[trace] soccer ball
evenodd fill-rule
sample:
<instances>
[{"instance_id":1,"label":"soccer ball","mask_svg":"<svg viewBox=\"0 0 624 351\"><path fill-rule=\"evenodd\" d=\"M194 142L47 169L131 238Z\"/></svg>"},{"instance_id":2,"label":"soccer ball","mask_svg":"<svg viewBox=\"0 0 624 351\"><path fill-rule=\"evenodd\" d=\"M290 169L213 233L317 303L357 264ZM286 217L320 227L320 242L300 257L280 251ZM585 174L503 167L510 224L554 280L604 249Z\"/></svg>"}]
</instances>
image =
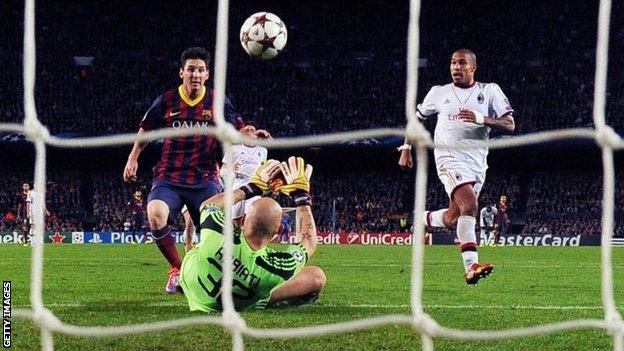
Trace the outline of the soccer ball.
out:
<instances>
[{"instance_id":1,"label":"soccer ball","mask_svg":"<svg viewBox=\"0 0 624 351\"><path fill-rule=\"evenodd\" d=\"M240 40L244 50L251 56L263 60L268 60L273 58L278 55L285 46L287 41L287 30L285 25L279 17L271 13L265 12L259 12L250 16L243 24L240 31Z\"/></svg>"}]
</instances>

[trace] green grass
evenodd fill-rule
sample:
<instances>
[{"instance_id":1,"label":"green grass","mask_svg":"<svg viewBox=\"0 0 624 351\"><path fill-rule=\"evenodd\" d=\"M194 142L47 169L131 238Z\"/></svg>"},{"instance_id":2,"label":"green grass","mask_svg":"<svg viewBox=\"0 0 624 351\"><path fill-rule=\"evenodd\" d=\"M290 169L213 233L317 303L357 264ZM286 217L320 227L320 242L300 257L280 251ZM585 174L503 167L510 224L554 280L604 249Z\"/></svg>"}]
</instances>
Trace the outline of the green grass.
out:
<instances>
[{"instance_id":1,"label":"green grass","mask_svg":"<svg viewBox=\"0 0 624 351\"><path fill-rule=\"evenodd\" d=\"M481 258L496 264L495 272L477 286L467 286L463 281L458 248L450 246L426 247L425 278L423 296L426 311L441 325L456 328L482 330L522 327L583 318L603 318L600 307L600 249L593 247L560 248L554 247L484 247L480 249ZM46 245L43 291L44 303L62 322L82 326L110 326L157 321L202 315L189 312L184 296L169 296L164 293L167 266L154 245ZM409 314L411 248L400 246L320 246L311 263L323 267L328 277L327 290L316 305L289 310L254 311L242 313L248 325L260 328L281 328L331 323L387 314ZM219 326L197 326L123 337L88 338L54 334L55 348L59 350L225 350L231 347L231 336ZM245 338L246 350L421 350L419 334L409 327L402 324L328 336L286 340ZM464 342L441 338L433 339L437 350L609 350L613 348L611 336L603 330L590 329L500 341ZM16 245L0 245L0 279L13 281L13 308L29 308L30 248ZM39 329L31 320L13 318L13 350L40 350ZM622 311L624 250L615 248L614 253L614 276L618 305ZM579 309L556 309L552 306L585 306ZM536 306L551 306L545 310Z\"/></svg>"}]
</instances>

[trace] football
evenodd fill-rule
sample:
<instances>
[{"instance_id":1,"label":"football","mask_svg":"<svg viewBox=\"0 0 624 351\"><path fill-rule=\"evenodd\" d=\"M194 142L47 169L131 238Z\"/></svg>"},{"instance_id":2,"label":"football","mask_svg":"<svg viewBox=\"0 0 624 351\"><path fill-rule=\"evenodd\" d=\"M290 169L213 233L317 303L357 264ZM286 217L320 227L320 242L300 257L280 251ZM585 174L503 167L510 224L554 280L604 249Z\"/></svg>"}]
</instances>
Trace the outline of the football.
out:
<instances>
[{"instance_id":1,"label":"football","mask_svg":"<svg viewBox=\"0 0 624 351\"><path fill-rule=\"evenodd\" d=\"M274 58L282 51L286 44L287 40L287 30L283 21L277 16L271 13L265 12L259 12L250 16L243 24L240 31L240 38L241 44L246 53L255 58L263 60L268 60Z\"/></svg>"}]
</instances>

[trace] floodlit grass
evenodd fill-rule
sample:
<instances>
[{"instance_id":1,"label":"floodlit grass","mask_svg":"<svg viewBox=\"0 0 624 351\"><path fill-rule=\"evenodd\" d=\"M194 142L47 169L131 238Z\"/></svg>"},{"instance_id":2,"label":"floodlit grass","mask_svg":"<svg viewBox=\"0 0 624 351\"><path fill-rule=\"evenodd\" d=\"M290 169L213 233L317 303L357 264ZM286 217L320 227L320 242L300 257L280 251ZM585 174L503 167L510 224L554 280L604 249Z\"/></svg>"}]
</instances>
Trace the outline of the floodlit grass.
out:
<instances>
[{"instance_id":1,"label":"floodlit grass","mask_svg":"<svg viewBox=\"0 0 624 351\"><path fill-rule=\"evenodd\" d=\"M426 311L441 325L461 329L484 330L515 328L576 319L602 319L600 284L600 249L596 247L480 247L481 262L489 261L495 264L495 272L476 286L464 284L458 248L451 246L426 247L423 301ZM43 290L44 303L62 322L82 326L111 326L158 321L203 315L189 312L183 295L169 296L164 291L167 265L154 245L46 245ZM241 314L249 326L261 328L286 328L339 322L389 314L409 314L411 246L326 246L319 247L311 263L323 267L329 280L326 291L316 305L287 310L252 311ZM119 337L89 338L54 334L55 350L226 350L231 348L231 336L220 326L203 325L165 331ZM257 339L245 337L246 349L253 350L420 350L421 346L418 332L405 325L376 328L320 337L296 339ZM441 338L433 339L437 350L612 350L612 339L606 331L593 329L572 331L508 340L467 342ZM19 245L0 245L0 279L13 281L13 308L29 309L30 248ZM30 320L13 318L13 350L36 350L41 348L39 328ZM614 276L617 305L622 308L624 249L614 248Z\"/></svg>"}]
</instances>

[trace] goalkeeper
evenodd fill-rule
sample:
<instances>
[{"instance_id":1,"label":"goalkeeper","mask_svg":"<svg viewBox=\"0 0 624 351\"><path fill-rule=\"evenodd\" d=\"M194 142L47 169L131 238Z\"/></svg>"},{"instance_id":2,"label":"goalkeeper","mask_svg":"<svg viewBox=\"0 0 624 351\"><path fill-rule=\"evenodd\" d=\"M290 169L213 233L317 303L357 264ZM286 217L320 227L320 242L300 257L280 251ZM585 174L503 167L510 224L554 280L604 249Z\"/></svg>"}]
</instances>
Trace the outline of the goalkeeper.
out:
<instances>
[{"instance_id":1,"label":"goalkeeper","mask_svg":"<svg viewBox=\"0 0 624 351\"><path fill-rule=\"evenodd\" d=\"M267 195L272 190L291 196L295 203L298 221L296 233L300 243L277 250L266 246L280 230L282 213L279 203L268 197L264 197L253 203L244 217L241 229L234 229L233 264L233 297L236 310L263 308L282 305L293 306L313 302L317 300L326 282L325 273L317 266L306 266L308 258L314 254L317 243L316 225L311 211L310 180L313 166L305 164L302 158L290 157L287 163L269 159L256 169L248 184L232 191L234 203L260 195ZM191 310L222 311L221 295L224 235L224 192L207 199L201 206L201 243L186 254L182 264L180 281ZM284 180L276 178L281 172Z\"/></svg>"}]
</instances>

